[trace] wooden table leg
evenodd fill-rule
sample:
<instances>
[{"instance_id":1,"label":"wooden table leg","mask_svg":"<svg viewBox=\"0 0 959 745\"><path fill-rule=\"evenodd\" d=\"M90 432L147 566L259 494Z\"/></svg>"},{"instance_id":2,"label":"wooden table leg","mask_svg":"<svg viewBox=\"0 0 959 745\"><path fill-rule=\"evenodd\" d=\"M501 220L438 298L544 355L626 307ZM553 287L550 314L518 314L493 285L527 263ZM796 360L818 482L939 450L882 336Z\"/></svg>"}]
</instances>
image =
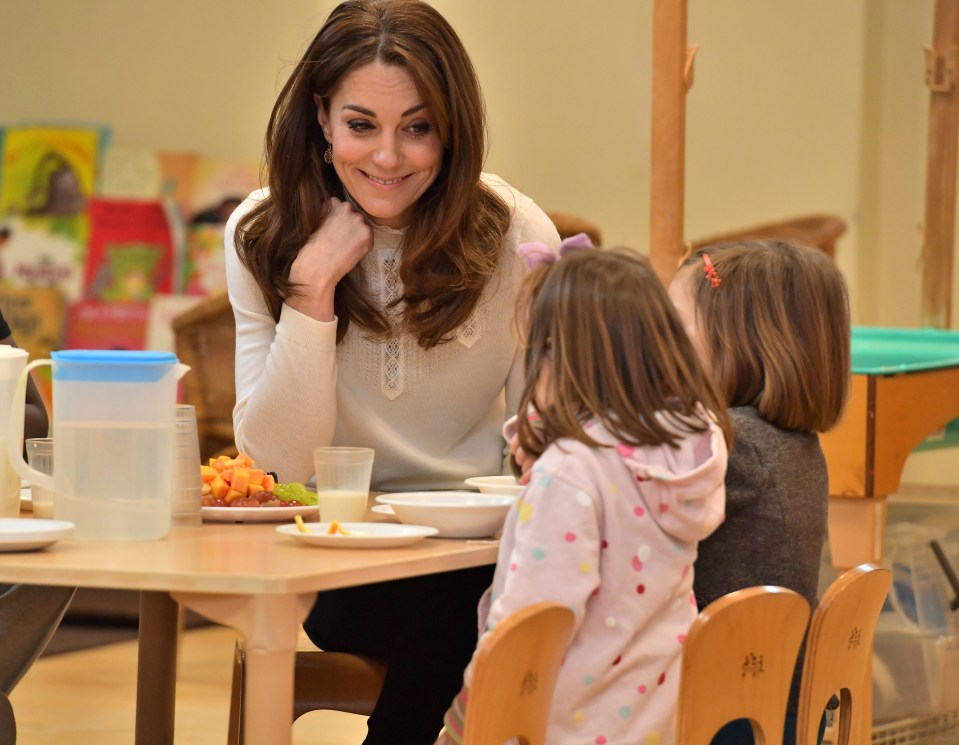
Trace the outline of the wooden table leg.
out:
<instances>
[{"instance_id":1,"label":"wooden table leg","mask_svg":"<svg viewBox=\"0 0 959 745\"><path fill-rule=\"evenodd\" d=\"M292 737L293 684L298 629L315 601L315 593L283 595L220 595L193 593L174 593L175 598L189 608L216 622L232 627L242 634L245 640L246 664L244 718L245 742L252 744L289 745Z\"/></svg>"},{"instance_id":2,"label":"wooden table leg","mask_svg":"<svg viewBox=\"0 0 959 745\"><path fill-rule=\"evenodd\" d=\"M178 605L167 592L143 591L140 598L138 663L135 738L136 745L173 745L174 739L177 652L179 629Z\"/></svg>"},{"instance_id":3,"label":"wooden table leg","mask_svg":"<svg viewBox=\"0 0 959 745\"><path fill-rule=\"evenodd\" d=\"M887 507L887 496L875 497L843 497L831 496L829 500L828 517L828 536L831 562L834 567L841 570L852 568L866 562L882 563Z\"/></svg>"}]
</instances>

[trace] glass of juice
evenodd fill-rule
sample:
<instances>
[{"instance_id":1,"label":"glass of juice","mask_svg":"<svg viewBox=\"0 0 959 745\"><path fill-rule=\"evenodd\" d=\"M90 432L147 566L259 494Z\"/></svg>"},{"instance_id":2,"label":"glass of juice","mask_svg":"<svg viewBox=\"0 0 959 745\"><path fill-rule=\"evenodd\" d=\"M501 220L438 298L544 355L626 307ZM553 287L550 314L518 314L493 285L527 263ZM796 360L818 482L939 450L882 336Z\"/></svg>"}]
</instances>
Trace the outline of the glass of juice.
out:
<instances>
[{"instance_id":1,"label":"glass of juice","mask_svg":"<svg viewBox=\"0 0 959 745\"><path fill-rule=\"evenodd\" d=\"M356 447L317 447L313 453L316 478L316 489L321 521L328 522L360 522L364 520L367 509L374 452L372 448Z\"/></svg>"}]
</instances>

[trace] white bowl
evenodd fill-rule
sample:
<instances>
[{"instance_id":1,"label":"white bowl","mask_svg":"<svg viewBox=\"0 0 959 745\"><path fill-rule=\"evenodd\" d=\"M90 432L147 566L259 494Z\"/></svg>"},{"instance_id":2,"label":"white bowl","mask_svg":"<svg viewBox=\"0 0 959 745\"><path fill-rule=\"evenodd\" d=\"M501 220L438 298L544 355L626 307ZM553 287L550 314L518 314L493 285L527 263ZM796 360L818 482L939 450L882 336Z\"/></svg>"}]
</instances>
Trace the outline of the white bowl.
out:
<instances>
[{"instance_id":1,"label":"white bowl","mask_svg":"<svg viewBox=\"0 0 959 745\"><path fill-rule=\"evenodd\" d=\"M501 529L508 511L515 500L514 496L499 494L488 494L464 491L429 491L387 494L376 496L376 502L391 505L397 518L403 523L428 526L438 528L440 537L461 538L478 538L491 536Z\"/></svg>"},{"instance_id":2,"label":"white bowl","mask_svg":"<svg viewBox=\"0 0 959 745\"><path fill-rule=\"evenodd\" d=\"M465 480L466 484L477 489L482 493L517 495L524 489L513 475L499 475L495 476L473 477Z\"/></svg>"}]
</instances>

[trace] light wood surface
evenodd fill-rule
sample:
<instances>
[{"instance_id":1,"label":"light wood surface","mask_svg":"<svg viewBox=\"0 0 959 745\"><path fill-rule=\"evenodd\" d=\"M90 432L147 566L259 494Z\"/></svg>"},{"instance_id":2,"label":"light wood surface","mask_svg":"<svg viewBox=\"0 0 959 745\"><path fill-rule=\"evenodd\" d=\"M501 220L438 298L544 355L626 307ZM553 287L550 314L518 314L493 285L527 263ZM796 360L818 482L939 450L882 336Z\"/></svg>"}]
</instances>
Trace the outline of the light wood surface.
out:
<instances>
[{"instance_id":1,"label":"light wood surface","mask_svg":"<svg viewBox=\"0 0 959 745\"><path fill-rule=\"evenodd\" d=\"M925 216L923 232L921 317L923 326L949 328L951 320L956 197L957 145L959 138L959 92L956 87L959 64L959 0L935 0L934 36L932 48L926 50L926 67L925 78L930 94L926 171Z\"/></svg>"},{"instance_id":2,"label":"light wood surface","mask_svg":"<svg viewBox=\"0 0 959 745\"><path fill-rule=\"evenodd\" d=\"M496 543L428 538L406 547L390 549L345 549L308 547L275 532L275 524L206 524L198 528L174 528L165 539L156 541L62 541L42 551L0 554L0 582L147 590L147 606L160 608L160 616L141 626L140 660L168 660L167 667L140 677L138 712L150 725L137 728L137 745L171 745L172 721L166 726L175 681L176 633L170 624L171 615L163 610L162 592L205 617L235 629L244 637L247 649L246 730L249 742L283 745L291 741L291 716L278 716L276 712L293 712L293 675L297 630L312 605L316 591L496 563Z\"/></svg>"},{"instance_id":3,"label":"light wood surface","mask_svg":"<svg viewBox=\"0 0 959 745\"><path fill-rule=\"evenodd\" d=\"M760 586L736 591L718 599L702 610L690 628L684 645L678 709L676 742L685 745L708 745L721 726L734 719L747 718L752 719L757 744L781 742L791 680L809 615L809 604L799 593L780 587Z\"/></svg>"},{"instance_id":4,"label":"light wood surface","mask_svg":"<svg viewBox=\"0 0 959 745\"><path fill-rule=\"evenodd\" d=\"M573 630L574 614L569 608L556 603L540 602L523 608L511 614L496 626L478 650L473 665L473 676L469 695L463 745L500 745L515 738L527 745L544 745L556 681Z\"/></svg>"},{"instance_id":5,"label":"light wood surface","mask_svg":"<svg viewBox=\"0 0 959 745\"><path fill-rule=\"evenodd\" d=\"M797 721L796 745L816 745L820 721L825 707L833 694L838 693L840 698L839 720L834 727L836 745L852 745L868 741L872 731L872 660L874 631L884 602L892 582L892 571L879 565L865 564L849 570L833 581L822 597L811 619L805 655Z\"/></svg>"}]
</instances>

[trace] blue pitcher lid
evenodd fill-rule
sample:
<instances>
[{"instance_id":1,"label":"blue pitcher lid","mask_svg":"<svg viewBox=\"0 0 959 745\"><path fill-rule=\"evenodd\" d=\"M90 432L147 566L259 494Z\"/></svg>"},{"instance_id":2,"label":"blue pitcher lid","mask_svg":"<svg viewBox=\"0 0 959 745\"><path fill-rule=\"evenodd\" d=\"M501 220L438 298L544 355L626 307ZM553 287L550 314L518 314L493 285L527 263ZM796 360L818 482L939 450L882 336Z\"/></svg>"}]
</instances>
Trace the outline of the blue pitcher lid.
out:
<instances>
[{"instance_id":1,"label":"blue pitcher lid","mask_svg":"<svg viewBox=\"0 0 959 745\"><path fill-rule=\"evenodd\" d=\"M168 352L145 350L62 350L51 352L51 358L56 363L53 376L55 380L65 380L97 382L155 382L165 376L173 365L178 361L175 354Z\"/></svg>"}]
</instances>

